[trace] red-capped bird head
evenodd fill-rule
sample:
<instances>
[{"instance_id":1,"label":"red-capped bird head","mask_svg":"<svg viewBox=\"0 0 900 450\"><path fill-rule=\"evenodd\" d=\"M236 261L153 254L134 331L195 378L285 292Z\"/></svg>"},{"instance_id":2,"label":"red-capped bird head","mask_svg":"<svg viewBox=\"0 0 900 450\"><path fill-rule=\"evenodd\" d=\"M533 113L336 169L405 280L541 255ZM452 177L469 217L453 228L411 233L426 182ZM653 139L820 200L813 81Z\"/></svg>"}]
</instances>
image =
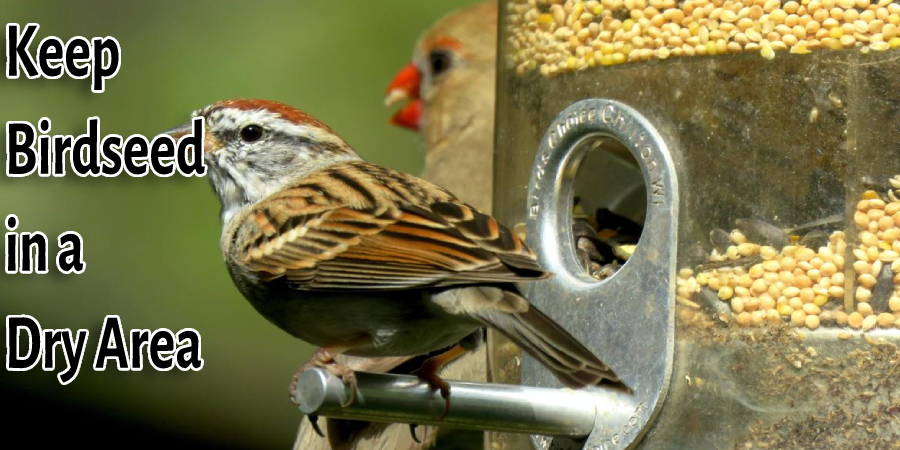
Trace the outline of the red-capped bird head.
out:
<instances>
[{"instance_id":1,"label":"red-capped bird head","mask_svg":"<svg viewBox=\"0 0 900 450\"><path fill-rule=\"evenodd\" d=\"M387 88L385 101L388 106L404 101L408 102L392 116L390 122L395 125L421 131L425 137L427 148L429 141L436 142L444 135L458 131L472 116L459 113L467 109L477 112L487 108L493 111L493 90L495 73L497 2L486 2L462 9L445 17L438 22L420 38L414 50L412 62L401 70ZM453 117L443 117L453 112Z\"/></svg>"},{"instance_id":2,"label":"red-capped bird head","mask_svg":"<svg viewBox=\"0 0 900 450\"><path fill-rule=\"evenodd\" d=\"M339 162L361 159L348 144L326 125L315 118L291 106L272 101L252 99L239 99L217 102L194 112L192 117L203 117L205 121L204 153L210 180L221 202L223 218L228 218L243 206L262 200L291 183L317 170ZM175 135L182 131L176 128L169 133Z\"/></svg>"}]
</instances>

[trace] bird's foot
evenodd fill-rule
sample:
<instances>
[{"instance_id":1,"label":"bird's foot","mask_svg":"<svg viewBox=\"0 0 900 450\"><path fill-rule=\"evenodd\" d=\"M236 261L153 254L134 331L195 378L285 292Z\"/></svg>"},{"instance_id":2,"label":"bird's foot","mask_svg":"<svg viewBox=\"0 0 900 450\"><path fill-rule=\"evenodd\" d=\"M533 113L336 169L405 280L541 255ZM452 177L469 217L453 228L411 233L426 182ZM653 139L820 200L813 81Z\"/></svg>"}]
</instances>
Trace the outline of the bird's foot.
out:
<instances>
[{"instance_id":1,"label":"bird's foot","mask_svg":"<svg viewBox=\"0 0 900 450\"><path fill-rule=\"evenodd\" d=\"M293 376L288 390L289 398L291 402L295 407L299 407L300 403L297 399L297 386L301 373L306 369L305 365L304 367L296 371Z\"/></svg>"},{"instance_id":2,"label":"bird's foot","mask_svg":"<svg viewBox=\"0 0 900 450\"><path fill-rule=\"evenodd\" d=\"M439 420L443 420L447 416L450 406L450 385L438 375L443 367L466 353L466 349L460 345L456 345L448 351L430 358L424 362L420 368L412 373L427 383L432 390L440 391L441 396L445 401L445 406L444 411Z\"/></svg>"},{"instance_id":3,"label":"bird's foot","mask_svg":"<svg viewBox=\"0 0 900 450\"><path fill-rule=\"evenodd\" d=\"M353 405L356 401L358 388L356 375L353 369L347 366L332 362L331 364L325 367L328 371L341 378L344 384L350 386L350 397L346 403L342 403L341 406L345 408Z\"/></svg>"},{"instance_id":4,"label":"bird's foot","mask_svg":"<svg viewBox=\"0 0 900 450\"><path fill-rule=\"evenodd\" d=\"M357 396L357 382L354 370L348 366L339 363L334 359L334 355L330 349L326 348L319 348L305 364L295 373L289 386L289 394L291 401L295 406L299 406L297 399L297 384L302 373L306 370L315 367L323 368L335 375L340 377L345 385L350 385L351 389L350 398L347 402L342 404L342 407L348 407L355 403Z\"/></svg>"},{"instance_id":5,"label":"bird's foot","mask_svg":"<svg viewBox=\"0 0 900 450\"><path fill-rule=\"evenodd\" d=\"M438 420L443 420L448 414L450 406L450 385L438 375L439 374L430 367L427 361L421 368L412 373L427 383L433 391L439 391L441 396L445 401L445 406L444 411Z\"/></svg>"}]
</instances>

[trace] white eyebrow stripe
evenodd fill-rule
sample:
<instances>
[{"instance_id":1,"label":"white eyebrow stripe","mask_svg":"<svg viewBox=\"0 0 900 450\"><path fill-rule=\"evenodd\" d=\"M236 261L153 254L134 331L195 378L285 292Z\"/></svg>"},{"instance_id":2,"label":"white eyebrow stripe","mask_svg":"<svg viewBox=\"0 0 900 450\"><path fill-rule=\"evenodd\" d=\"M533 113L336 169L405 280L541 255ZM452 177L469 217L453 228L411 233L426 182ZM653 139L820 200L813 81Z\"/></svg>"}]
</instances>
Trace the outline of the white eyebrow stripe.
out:
<instances>
[{"instance_id":1,"label":"white eyebrow stripe","mask_svg":"<svg viewBox=\"0 0 900 450\"><path fill-rule=\"evenodd\" d=\"M209 115L212 123L211 130L216 131L234 129L244 125L257 124L269 129L274 132L279 134L312 140L318 142L332 144L345 149L349 149L348 145L339 137L333 133L319 127L296 123L286 120L276 113L264 109L244 110L233 108L222 108L212 111Z\"/></svg>"}]
</instances>

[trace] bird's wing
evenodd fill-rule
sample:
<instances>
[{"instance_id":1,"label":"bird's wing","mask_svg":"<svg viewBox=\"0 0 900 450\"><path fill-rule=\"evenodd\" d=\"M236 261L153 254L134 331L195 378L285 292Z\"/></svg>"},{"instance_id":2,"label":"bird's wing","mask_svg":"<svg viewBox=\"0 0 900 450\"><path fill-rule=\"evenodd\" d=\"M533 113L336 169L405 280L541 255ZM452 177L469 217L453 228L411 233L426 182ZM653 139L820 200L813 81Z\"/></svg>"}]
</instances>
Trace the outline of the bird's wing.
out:
<instances>
[{"instance_id":1,"label":"bird's wing","mask_svg":"<svg viewBox=\"0 0 900 450\"><path fill-rule=\"evenodd\" d=\"M241 220L234 234L233 244L245 268L260 275L263 280L286 279L294 288L309 290L345 290L404 289L412 287L519 281L547 276L536 263L534 254L516 235L490 217L461 202L448 192L421 179L363 162L353 162L336 165L315 173L289 189L284 190L255 205Z\"/></svg>"}]
</instances>

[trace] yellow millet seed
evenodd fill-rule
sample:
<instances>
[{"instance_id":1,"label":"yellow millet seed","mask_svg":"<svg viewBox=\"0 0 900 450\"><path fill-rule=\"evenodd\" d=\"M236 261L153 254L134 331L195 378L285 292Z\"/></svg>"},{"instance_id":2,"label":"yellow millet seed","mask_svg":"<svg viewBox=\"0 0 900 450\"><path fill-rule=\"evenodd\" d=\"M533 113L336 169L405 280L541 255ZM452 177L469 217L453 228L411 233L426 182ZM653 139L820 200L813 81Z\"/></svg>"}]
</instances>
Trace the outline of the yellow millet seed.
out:
<instances>
[{"instance_id":1,"label":"yellow millet seed","mask_svg":"<svg viewBox=\"0 0 900 450\"><path fill-rule=\"evenodd\" d=\"M805 325L808 329L813 330L817 329L818 328L820 324L820 320L818 316L816 315L808 315L805 319Z\"/></svg>"},{"instance_id":2,"label":"yellow millet seed","mask_svg":"<svg viewBox=\"0 0 900 450\"><path fill-rule=\"evenodd\" d=\"M778 256L778 250L770 246L763 246L759 248L759 253L763 260L772 260Z\"/></svg>"},{"instance_id":3,"label":"yellow millet seed","mask_svg":"<svg viewBox=\"0 0 900 450\"><path fill-rule=\"evenodd\" d=\"M807 303L803 305L803 311L808 314L817 315L822 311L819 307L812 303Z\"/></svg>"},{"instance_id":4,"label":"yellow millet seed","mask_svg":"<svg viewBox=\"0 0 900 450\"><path fill-rule=\"evenodd\" d=\"M777 310L780 315L783 316L791 316L794 311L792 307L787 304L782 304L777 306Z\"/></svg>"},{"instance_id":5,"label":"yellow millet seed","mask_svg":"<svg viewBox=\"0 0 900 450\"><path fill-rule=\"evenodd\" d=\"M873 313L873 309L869 303L863 302L861 302L857 304L857 312L859 312L863 317L867 317L872 315Z\"/></svg>"},{"instance_id":6,"label":"yellow millet seed","mask_svg":"<svg viewBox=\"0 0 900 450\"><path fill-rule=\"evenodd\" d=\"M753 281L753 282L750 288L751 292L755 294L762 294L768 290L768 284L762 279L757 279Z\"/></svg>"},{"instance_id":7,"label":"yellow millet seed","mask_svg":"<svg viewBox=\"0 0 900 450\"><path fill-rule=\"evenodd\" d=\"M863 331L868 331L875 327L875 326L877 322L877 317L873 315L871 316L865 317L863 321L862 326Z\"/></svg>"},{"instance_id":8,"label":"yellow millet seed","mask_svg":"<svg viewBox=\"0 0 900 450\"><path fill-rule=\"evenodd\" d=\"M859 284L867 288L871 288L875 285L877 280L873 275L869 274L861 274L857 279Z\"/></svg>"},{"instance_id":9,"label":"yellow millet seed","mask_svg":"<svg viewBox=\"0 0 900 450\"><path fill-rule=\"evenodd\" d=\"M892 262L900 259L900 255L897 251L891 250L887 250L882 252L879 256L880 261L888 262Z\"/></svg>"},{"instance_id":10,"label":"yellow millet seed","mask_svg":"<svg viewBox=\"0 0 900 450\"><path fill-rule=\"evenodd\" d=\"M889 300L889 309L894 312L900 312L900 297L896 296L892 296Z\"/></svg>"},{"instance_id":11,"label":"yellow millet seed","mask_svg":"<svg viewBox=\"0 0 900 450\"><path fill-rule=\"evenodd\" d=\"M793 257L789 256L784 256L780 262L780 268L786 271L793 271L797 266L797 261Z\"/></svg>"},{"instance_id":12,"label":"yellow millet seed","mask_svg":"<svg viewBox=\"0 0 900 450\"><path fill-rule=\"evenodd\" d=\"M828 300L828 296L824 295L816 295L813 301L815 305L820 307L826 304Z\"/></svg>"},{"instance_id":13,"label":"yellow millet seed","mask_svg":"<svg viewBox=\"0 0 900 450\"><path fill-rule=\"evenodd\" d=\"M843 311L836 311L834 314L834 319L836 324L842 326L847 325L849 318L848 314Z\"/></svg>"},{"instance_id":14,"label":"yellow millet seed","mask_svg":"<svg viewBox=\"0 0 900 450\"><path fill-rule=\"evenodd\" d=\"M892 327L896 319L894 315L890 313L885 312L878 315L876 319L878 326L883 328L887 328Z\"/></svg>"},{"instance_id":15,"label":"yellow millet seed","mask_svg":"<svg viewBox=\"0 0 900 450\"><path fill-rule=\"evenodd\" d=\"M733 289L729 286L722 286L718 291L718 297L723 300L727 300L731 298L734 294L734 293Z\"/></svg>"},{"instance_id":16,"label":"yellow millet seed","mask_svg":"<svg viewBox=\"0 0 900 450\"><path fill-rule=\"evenodd\" d=\"M762 57L768 60L774 59L775 53L770 43L766 39L761 45L760 53Z\"/></svg>"}]
</instances>

